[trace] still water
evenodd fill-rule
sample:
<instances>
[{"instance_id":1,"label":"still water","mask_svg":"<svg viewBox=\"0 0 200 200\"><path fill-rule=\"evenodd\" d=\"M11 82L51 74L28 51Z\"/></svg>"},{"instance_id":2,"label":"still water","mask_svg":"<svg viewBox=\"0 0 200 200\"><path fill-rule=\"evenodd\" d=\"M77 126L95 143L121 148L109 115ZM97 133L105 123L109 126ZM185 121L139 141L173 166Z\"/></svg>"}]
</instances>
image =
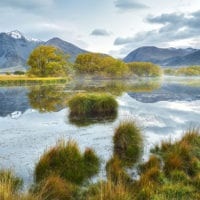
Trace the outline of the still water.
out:
<instances>
[{"instance_id":1,"label":"still water","mask_svg":"<svg viewBox=\"0 0 200 200\"><path fill-rule=\"evenodd\" d=\"M29 87L0 87L0 168L9 168L14 170L18 176L22 177L26 186L32 183L34 167L36 163L44 151L55 144L60 139L73 139L77 141L81 149L88 147L94 148L102 160L102 173L98 176L102 177L104 173L103 169L107 160L112 156L112 138L115 129L120 122L125 119L131 119L135 120L142 131L144 138L144 152L142 160L147 160L150 148L154 145L165 139L177 139L183 134L185 130L191 127L198 127L200 124L200 79L196 78L184 78L166 77L161 80L155 80L149 79L133 81L108 81L110 80L99 81L89 80L75 81L66 85L37 86ZM81 124L77 124L71 123L68 117L69 111L67 106L67 102L76 92L107 92L113 94L116 98L119 105L117 118L114 120L93 120L87 123Z\"/></svg>"}]
</instances>

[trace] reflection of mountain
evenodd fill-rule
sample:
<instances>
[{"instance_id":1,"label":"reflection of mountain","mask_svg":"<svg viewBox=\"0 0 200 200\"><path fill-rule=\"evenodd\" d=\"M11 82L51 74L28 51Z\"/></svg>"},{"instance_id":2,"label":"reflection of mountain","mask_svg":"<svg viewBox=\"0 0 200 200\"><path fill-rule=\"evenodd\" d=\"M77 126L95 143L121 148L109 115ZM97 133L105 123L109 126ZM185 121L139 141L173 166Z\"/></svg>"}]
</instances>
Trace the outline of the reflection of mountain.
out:
<instances>
[{"instance_id":1,"label":"reflection of mountain","mask_svg":"<svg viewBox=\"0 0 200 200\"><path fill-rule=\"evenodd\" d=\"M143 92L141 93L130 92L128 93L130 96L138 101L145 103L153 103L161 101L187 101L200 100L200 87L192 87L184 85L176 84L165 84L159 89L155 90L150 93Z\"/></svg>"},{"instance_id":2,"label":"reflection of mountain","mask_svg":"<svg viewBox=\"0 0 200 200\"><path fill-rule=\"evenodd\" d=\"M27 90L24 88L0 88L0 116L4 117L17 111L24 112L29 108L30 108L29 103L27 96Z\"/></svg>"}]
</instances>

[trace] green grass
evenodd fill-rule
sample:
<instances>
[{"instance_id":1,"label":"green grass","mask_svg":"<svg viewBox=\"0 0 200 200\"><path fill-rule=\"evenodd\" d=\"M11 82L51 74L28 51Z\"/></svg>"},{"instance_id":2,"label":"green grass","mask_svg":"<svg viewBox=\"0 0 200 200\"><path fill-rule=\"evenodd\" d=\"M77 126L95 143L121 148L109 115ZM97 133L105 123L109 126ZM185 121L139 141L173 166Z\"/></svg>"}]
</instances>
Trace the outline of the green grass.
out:
<instances>
[{"instance_id":1,"label":"green grass","mask_svg":"<svg viewBox=\"0 0 200 200\"><path fill-rule=\"evenodd\" d=\"M92 149L88 148L82 154L75 142L71 141L67 142L62 141L55 146L44 153L37 164L35 174L37 179L33 188L27 193L20 191L21 185L21 180L10 171L0 171L0 199L5 200L53 200L57 199L62 200L180 200L200 200L200 194L200 133L198 129L189 129L178 142L165 141L155 147L152 151L153 153L147 162L143 163L138 166L140 177L135 180L127 173L124 163L116 153L106 164L107 180L99 181L96 183L84 182L89 178L96 174L99 169L99 160L95 153ZM130 121L121 123L119 127L123 127L126 133L133 129L132 126L136 127L134 123ZM130 143L124 143L126 147ZM130 127L128 130L126 126Z\"/></svg>"},{"instance_id":2,"label":"green grass","mask_svg":"<svg viewBox=\"0 0 200 200\"><path fill-rule=\"evenodd\" d=\"M122 161L116 156L113 156L106 164L106 172L108 180L110 180L115 183L120 182L118 181L125 183L123 184L131 183L132 181L132 179L126 171L126 170L123 165Z\"/></svg>"},{"instance_id":3,"label":"green grass","mask_svg":"<svg viewBox=\"0 0 200 200\"><path fill-rule=\"evenodd\" d=\"M112 181L101 181L94 184L90 185L88 189L85 193L83 199L84 200L134 200L134 197L124 183L122 182L113 183Z\"/></svg>"},{"instance_id":4,"label":"green grass","mask_svg":"<svg viewBox=\"0 0 200 200\"><path fill-rule=\"evenodd\" d=\"M200 169L200 138L198 130L194 129L192 129L186 132L186 133L180 141L173 143L169 141L170 142L162 142L161 147L157 147L151 151L154 152L162 157L164 164L164 171L168 174L173 170L179 170L184 171L187 175L191 176L195 176Z\"/></svg>"},{"instance_id":5,"label":"green grass","mask_svg":"<svg viewBox=\"0 0 200 200\"><path fill-rule=\"evenodd\" d=\"M120 124L116 129L113 137L114 149L114 154L121 160L122 160L125 165L131 166L135 164L139 159L142 151L143 149L143 140L142 135L140 130L137 126L134 121L128 120L120 123Z\"/></svg>"},{"instance_id":6,"label":"green grass","mask_svg":"<svg viewBox=\"0 0 200 200\"><path fill-rule=\"evenodd\" d=\"M74 121L81 120L85 118L89 119L92 118L97 118L95 119L104 118L115 118L117 114L117 110L118 106L117 101L111 95L100 93L96 94L88 93L80 93L71 98L68 102L68 103L70 110L70 116L69 114L70 119Z\"/></svg>"},{"instance_id":7,"label":"green grass","mask_svg":"<svg viewBox=\"0 0 200 200\"><path fill-rule=\"evenodd\" d=\"M52 200L56 199L63 200L71 200L75 199L76 194L78 190L78 187L75 185L71 183L64 180L58 176L56 175L50 175L50 176L43 180L40 184L36 185L34 189L32 189L32 193L40 199L43 200Z\"/></svg>"},{"instance_id":8,"label":"green grass","mask_svg":"<svg viewBox=\"0 0 200 200\"><path fill-rule=\"evenodd\" d=\"M19 197L18 195L20 188L21 190L22 184L22 179L18 178L11 170L0 170L0 199L3 200L14 200L18 198Z\"/></svg>"},{"instance_id":9,"label":"green grass","mask_svg":"<svg viewBox=\"0 0 200 200\"><path fill-rule=\"evenodd\" d=\"M28 77L24 75L0 75L0 86L17 86L32 85L36 85L41 84L39 85L45 84L43 85L49 84L62 83L66 83L70 80L69 79L68 77L47 77L43 78L39 77Z\"/></svg>"},{"instance_id":10,"label":"green grass","mask_svg":"<svg viewBox=\"0 0 200 200\"><path fill-rule=\"evenodd\" d=\"M56 146L51 148L42 155L39 161L36 165L35 172L35 179L36 183L37 183L43 180L47 177L52 174L55 174L59 176L65 180L75 184L81 184L89 178L98 173L100 164L100 160L92 149L86 149L83 155L81 152L77 144L73 141L67 141L69 142L61 141L56 145Z\"/></svg>"}]
</instances>

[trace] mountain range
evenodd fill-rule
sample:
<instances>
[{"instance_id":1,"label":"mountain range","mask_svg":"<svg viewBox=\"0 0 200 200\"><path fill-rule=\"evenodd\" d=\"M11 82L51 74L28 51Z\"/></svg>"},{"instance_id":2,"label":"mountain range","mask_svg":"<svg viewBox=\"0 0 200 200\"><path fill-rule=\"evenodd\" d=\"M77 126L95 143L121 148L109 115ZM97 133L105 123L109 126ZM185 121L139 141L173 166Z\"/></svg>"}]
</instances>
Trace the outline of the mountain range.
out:
<instances>
[{"instance_id":1,"label":"mountain range","mask_svg":"<svg viewBox=\"0 0 200 200\"><path fill-rule=\"evenodd\" d=\"M70 61L73 62L78 54L82 53L86 53L87 51L80 48L70 43L55 37L47 41L42 41L35 39L31 39L27 38L20 32L16 30L17 31L12 31L8 33L0 33L0 71L9 71L22 70L26 70L27 68L27 61L28 57L34 48L35 48L40 45L51 45L59 48L63 50L64 52L65 53L70 55Z\"/></svg>"},{"instance_id":2,"label":"mountain range","mask_svg":"<svg viewBox=\"0 0 200 200\"><path fill-rule=\"evenodd\" d=\"M0 72L22 70L26 70L28 67L26 63L29 56L33 49L40 45L51 45L62 49L65 53L70 55L70 61L74 62L78 54L89 52L83 49L82 49L75 45L61 39L57 37L55 37L47 41L43 41L26 37L20 32L16 30L6 33L0 33ZM126 62L142 61L145 62L152 62L159 65L164 67L169 66L181 66L200 65L200 50L192 48L160 48L152 46L144 46L130 52L123 60Z\"/></svg>"},{"instance_id":3,"label":"mountain range","mask_svg":"<svg viewBox=\"0 0 200 200\"><path fill-rule=\"evenodd\" d=\"M177 66L175 67L181 66L200 65L200 49L188 48L183 49L179 48L160 48L152 46L144 46L146 47L141 47L129 53L123 60L126 62L133 62L137 61L150 62L157 64L164 67L165 66Z\"/></svg>"}]
</instances>

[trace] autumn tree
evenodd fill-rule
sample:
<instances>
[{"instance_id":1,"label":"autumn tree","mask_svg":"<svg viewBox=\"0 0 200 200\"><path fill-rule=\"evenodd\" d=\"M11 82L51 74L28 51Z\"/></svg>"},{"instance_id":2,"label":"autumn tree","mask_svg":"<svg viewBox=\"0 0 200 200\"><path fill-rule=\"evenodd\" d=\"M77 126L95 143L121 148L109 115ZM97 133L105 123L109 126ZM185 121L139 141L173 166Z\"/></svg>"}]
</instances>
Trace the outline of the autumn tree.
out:
<instances>
[{"instance_id":1,"label":"autumn tree","mask_svg":"<svg viewBox=\"0 0 200 200\"><path fill-rule=\"evenodd\" d=\"M161 74L161 68L158 66L152 63L148 62L132 62L127 64L129 68L130 72L138 76L148 76L153 77L160 76Z\"/></svg>"},{"instance_id":2,"label":"autumn tree","mask_svg":"<svg viewBox=\"0 0 200 200\"><path fill-rule=\"evenodd\" d=\"M30 55L27 63L30 67L30 69L28 71L28 75L31 75L41 77L45 77L54 76L52 77L62 76L66 75L67 68L69 64L68 60L69 56L65 55L62 50L52 46L46 46L42 45L40 46L35 48Z\"/></svg>"},{"instance_id":3,"label":"autumn tree","mask_svg":"<svg viewBox=\"0 0 200 200\"><path fill-rule=\"evenodd\" d=\"M95 53L88 53L84 54L79 54L76 59L74 67L77 72L82 74L84 73L92 75L100 75L110 77L120 77L127 76L128 74L128 67L123 61L119 60L107 55Z\"/></svg>"}]
</instances>

